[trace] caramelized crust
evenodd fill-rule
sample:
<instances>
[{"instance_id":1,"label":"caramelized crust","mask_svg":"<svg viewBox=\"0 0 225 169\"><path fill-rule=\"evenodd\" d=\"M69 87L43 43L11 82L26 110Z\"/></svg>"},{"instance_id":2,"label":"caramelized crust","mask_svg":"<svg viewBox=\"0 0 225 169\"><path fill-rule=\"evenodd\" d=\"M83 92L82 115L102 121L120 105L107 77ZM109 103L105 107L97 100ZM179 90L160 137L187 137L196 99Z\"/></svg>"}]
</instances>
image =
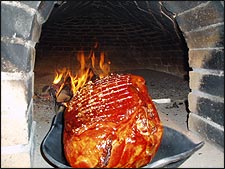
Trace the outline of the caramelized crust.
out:
<instances>
[{"instance_id":1,"label":"caramelized crust","mask_svg":"<svg viewBox=\"0 0 225 169\"><path fill-rule=\"evenodd\" d=\"M77 92L71 100L64 114L64 127L63 136L64 152L67 160L72 167L92 168L95 167L110 168L119 167L123 168L140 167L146 165L151 161L158 149L161 142L163 130L157 111L148 93L145 81L142 77L130 74L125 75L111 74L111 75L96 81L88 83L87 85Z\"/></svg>"}]
</instances>

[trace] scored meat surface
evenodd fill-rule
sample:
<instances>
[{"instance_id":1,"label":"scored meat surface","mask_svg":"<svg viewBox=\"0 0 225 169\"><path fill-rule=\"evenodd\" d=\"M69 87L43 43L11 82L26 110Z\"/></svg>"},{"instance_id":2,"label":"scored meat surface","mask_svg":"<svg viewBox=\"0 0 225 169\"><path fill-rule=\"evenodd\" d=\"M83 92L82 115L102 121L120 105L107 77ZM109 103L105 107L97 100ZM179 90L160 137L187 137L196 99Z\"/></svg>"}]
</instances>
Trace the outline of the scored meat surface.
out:
<instances>
[{"instance_id":1,"label":"scored meat surface","mask_svg":"<svg viewBox=\"0 0 225 169\"><path fill-rule=\"evenodd\" d=\"M109 76L90 82L84 87L79 90L73 97L64 113L64 127L63 134L64 154L69 164L73 167L91 168L95 167L110 168L118 167L125 168L141 167L149 163L156 153L161 142L163 132L163 128L156 109L148 93L144 78L130 74L110 74Z\"/></svg>"}]
</instances>

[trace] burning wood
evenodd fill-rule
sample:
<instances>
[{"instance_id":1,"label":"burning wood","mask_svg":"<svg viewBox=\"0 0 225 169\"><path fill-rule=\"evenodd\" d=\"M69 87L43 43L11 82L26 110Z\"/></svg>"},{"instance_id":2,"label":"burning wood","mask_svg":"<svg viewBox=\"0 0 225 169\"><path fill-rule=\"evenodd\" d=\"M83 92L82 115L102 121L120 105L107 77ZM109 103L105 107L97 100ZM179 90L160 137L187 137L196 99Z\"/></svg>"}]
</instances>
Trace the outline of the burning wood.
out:
<instances>
[{"instance_id":1,"label":"burning wood","mask_svg":"<svg viewBox=\"0 0 225 169\"><path fill-rule=\"evenodd\" d=\"M77 55L77 60L78 60L80 64L80 68L77 73L76 75L73 75L71 70L67 68L63 68L62 70L56 70L56 75L54 79L52 84L49 89L49 94L54 98L55 98L56 103L55 105L56 113L60 111L58 109L61 107L59 106L63 106L67 107L67 105L70 100L77 91L84 86L87 82L92 81L97 78L102 78L108 75L108 74L110 70L110 62L105 63L105 55L103 51L102 53L101 51L99 63L95 56L94 50L91 50L90 54L87 56L85 56L83 51L79 51ZM95 45L95 49L97 46L99 45Z\"/></svg>"}]
</instances>

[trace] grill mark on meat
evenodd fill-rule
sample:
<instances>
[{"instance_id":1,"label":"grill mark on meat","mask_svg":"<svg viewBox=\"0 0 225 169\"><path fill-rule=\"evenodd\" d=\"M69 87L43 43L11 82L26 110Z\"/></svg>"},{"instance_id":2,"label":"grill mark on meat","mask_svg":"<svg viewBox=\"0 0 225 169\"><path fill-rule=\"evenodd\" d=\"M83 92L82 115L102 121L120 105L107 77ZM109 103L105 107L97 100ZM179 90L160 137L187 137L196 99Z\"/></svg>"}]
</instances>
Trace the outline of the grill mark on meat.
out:
<instances>
[{"instance_id":1,"label":"grill mark on meat","mask_svg":"<svg viewBox=\"0 0 225 169\"><path fill-rule=\"evenodd\" d=\"M154 155L159 145L162 134L162 131L156 110L151 100L148 96L147 88L144 84L144 79L138 76L128 75L111 75L107 77L89 83L84 87L77 91L69 103L65 113L65 117L64 142L65 146L69 148L65 153L68 162L74 167L85 167L82 163L74 164L73 161L83 161L78 159L80 157L86 157L91 161L85 165L92 167L98 167L102 168L115 167L139 167L149 162ZM90 139L93 146L91 150L86 150L85 146L89 142L83 141L84 137ZM78 148L81 154L77 153L72 145L78 145ZM83 155L83 152L87 154L87 156ZM82 143L83 147L79 147Z\"/></svg>"},{"instance_id":2,"label":"grill mark on meat","mask_svg":"<svg viewBox=\"0 0 225 169\"><path fill-rule=\"evenodd\" d=\"M103 97L107 95L111 94L111 92L116 93L116 92L120 92L128 88L127 87L127 86L133 84L131 83L123 83L119 85L115 85L114 83L116 82L111 82L114 84L110 84L113 86L108 85L110 86L106 85L104 88L104 86L100 86L94 87L88 86L81 91L82 92L77 93L76 97L75 97L74 101L80 102L84 102L89 99L92 99L100 95L101 93L102 97ZM103 90L101 89L106 88ZM86 96L89 95L89 97ZM122 88L123 87L125 88Z\"/></svg>"},{"instance_id":3,"label":"grill mark on meat","mask_svg":"<svg viewBox=\"0 0 225 169\"><path fill-rule=\"evenodd\" d=\"M82 112L84 113L91 112L97 110L101 112L104 111L102 110L107 111L111 109L115 109L116 107L110 107L111 105L118 104L117 107L124 107L122 105L126 106L127 104L132 98L128 90L128 86L132 85L131 81L129 83L130 77L126 75L123 75L121 79L117 79L117 76L112 76L112 79L108 80L107 79L102 81L101 85L96 85L101 82L101 79L96 81L95 85L91 85L94 83L89 83L89 85L85 87L79 92L75 95L74 99L72 100L70 104L77 105L77 109ZM116 100L115 102L115 98L117 98ZM90 113L90 115L94 115L92 114Z\"/></svg>"},{"instance_id":4,"label":"grill mark on meat","mask_svg":"<svg viewBox=\"0 0 225 169\"><path fill-rule=\"evenodd\" d=\"M113 73L111 74L103 79L104 80L100 79L96 80L95 83L97 85L104 85L109 82L117 83L118 82L122 81L129 82L130 80L130 76L128 75L123 75L113 74Z\"/></svg>"},{"instance_id":5,"label":"grill mark on meat","mask_svg":"<svg viewBox=\"0 0 225 169\"><path fill-rule=\"evenodd\" d=\"M96 109L94 110L98 109L98 110L103 108L107 106L109 106L116 103L119 103L125 100L132 98L133 97L129 95L131 94L127 92L122 94L121 94L117 100L115 100L117 101L113 100L113 96L110 97L106 99L102 100L96 98L95 100L97 101L91 102L91 103L87 101L86 103L81 103L82 105L80 109L78 110L83 111L85 112L87 109L91 108L89 109ZM99 102L100 100L101 102L101 103ZM91 104L88 104L89 103Z\"/></svg>"},{"instance_id":6,"label":"grill mark on meat","mask_svg":"<svg viewBox=\"0 0 225 169\"><path fill-rule=\"evenodd\" d=\"M122 89L118 89L117 91L110 90L112 91L108 90L107 89L107 94L106 92L102 93L104 92L98 93L97 93L92 94L91 92L89 97L86 96L87 94L87 92L85 96L83 96L85 99L79 99L74 101L75 104L78 103L82 105L88 102L91 103L97 100L107 99L107 96L114 95L119 95L120 93L124 94L124 93L128 94L127 90L126 92L127 88L120 88Z\"/></svg>"}]
</instances>

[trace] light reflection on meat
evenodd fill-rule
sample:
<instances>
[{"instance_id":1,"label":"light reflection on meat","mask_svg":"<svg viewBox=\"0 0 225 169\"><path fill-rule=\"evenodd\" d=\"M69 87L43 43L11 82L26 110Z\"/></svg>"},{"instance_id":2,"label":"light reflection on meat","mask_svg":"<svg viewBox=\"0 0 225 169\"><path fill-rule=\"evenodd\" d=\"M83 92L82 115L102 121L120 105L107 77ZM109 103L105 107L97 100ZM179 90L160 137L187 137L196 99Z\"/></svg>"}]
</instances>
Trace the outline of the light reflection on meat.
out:
<instances>
[{"instance_id":1,"label":"light reflection on meat","mask_svg":"<svg viewBox=\"0 0 225 169\"><path fill-rule=\"evenodd\" d=\"M163 129L156 109L148 93L145 81L142 77L130 74L111 74L101 79L98 79L93 82L88 83L78 91L76 93L69 102L64 115L64 127L63 136L64 152L67 160L72 167L102 167L106 168L119 167L140 167L146 165L152 160L158 149L162 139Z\"/></svg>"}]
</instances>

